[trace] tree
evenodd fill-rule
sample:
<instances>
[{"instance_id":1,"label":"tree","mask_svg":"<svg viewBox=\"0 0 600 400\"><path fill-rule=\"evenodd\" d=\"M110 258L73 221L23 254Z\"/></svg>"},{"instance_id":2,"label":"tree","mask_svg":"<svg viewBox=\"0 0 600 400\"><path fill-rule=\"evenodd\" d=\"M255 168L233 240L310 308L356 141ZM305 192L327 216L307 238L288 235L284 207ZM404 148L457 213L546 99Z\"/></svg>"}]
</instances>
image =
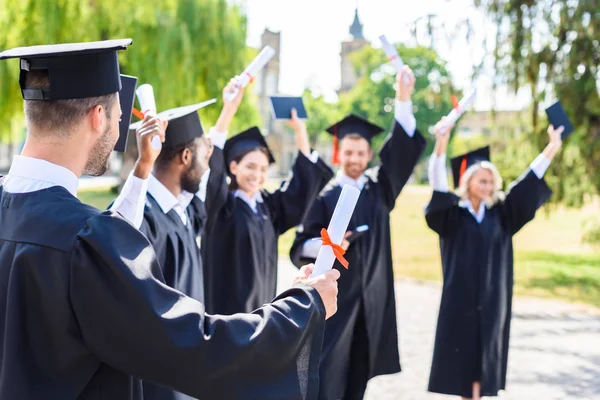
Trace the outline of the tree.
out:
<instances>
[{"instance_id":1,"label":"tree","mask_svg":"<svg viewBox=\"0 0 600 400\"><path fill-rule=\"evenodd\" d=\"M311 145L314 146L321 140L327 141L331 141L331 136L324 134L325 130L335 122L341 118L342 114L337 104L329 103L325 101L323 96L315 94L312 90L306 89L302 95L308 117L307 123L307 130L309 134Z\"/></svg>"},{"instance_id":2,"label":"tree","mask_svg":"<svg viewBox=\"0 0 600 400\"><path fill-rule=\"evenodd\" d=\"M600 32L600 19L597 0L570 1L566 0L475 0L475 4L487 13L496 25L494 55L496 72L499 78L507 82L516 91L523 86L529 88L532 97L531 118L532 128L527 138L540 150L547 140L545 133L546 121L540 109L540 104L549 98L555 97L560 99L576 128L575 132L565 143L563 149L551 167L549 181L555 193L554 200L577 206L583 204L590 192L600 193L600 97L598 91L600 79L600 43L598 39Z\"/></svg>"},{"instance_id":3,"label":"tree","mask_svg":"<svg viewBox=\"0 0 600 400\"><path fill-rule=\"evenodd\" d=\"M395 80L395 69L388 63L383 50L370 47L365 47L352 55L353 63L360 78L356 86L346 93L340 95L340 109L345 113L354 113L368 119L372 122L386 128L391 128L393 119L395 91L393 87ZM412 48L397 44L397 49L404 62L411 67L416 77L415 89L412 99L418 129L428 136L429 129L452 109L451 95L455 94L460 97L460 93L455 92L452 85L450 75L446 68L446 63L442 61L434 50L420 46ZM385 137L381 135L372 142L377 149ZM430 154L433 146L433 141L430 141L425 154Z\"/></svg>"},{"instance_id":4,"label":"tree","mask_svg":"<svg viewBox=\"0 0 600 400\"><path fill-rule=\"evenodd\" d=\"M200 112L204 125L211 124L216 120L220 109L221 91L230 78L242 71L252 52L246 45L246 18L239 6L223 0L165 0L148 3L131 0L66 0L56 1L26 0L0 0L0 49L38 44L100 40L112 38L132 37L135 43L126 51L120 53L121 71L126 74L138 76L140 83L151 83L154 88L159 110L198 102L214 97L219 98L219 103ZM0 123L10 129L1 131L0 135L6 135L23 123L22 104L18 83L18 61L0 62ZM243 121L244 125L260 121L255 105L254 94L246 96L231 130L239 129L237 124Z\"/></svg>"}]
</instances>

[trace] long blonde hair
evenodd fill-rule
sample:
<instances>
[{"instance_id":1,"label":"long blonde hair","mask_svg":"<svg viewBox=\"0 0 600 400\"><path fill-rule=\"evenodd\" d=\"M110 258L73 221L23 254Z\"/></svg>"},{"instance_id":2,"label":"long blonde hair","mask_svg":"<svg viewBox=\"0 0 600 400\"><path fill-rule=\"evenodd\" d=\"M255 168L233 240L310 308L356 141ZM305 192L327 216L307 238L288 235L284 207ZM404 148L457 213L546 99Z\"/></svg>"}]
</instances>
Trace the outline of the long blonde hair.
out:
<instances>
[{"instance_id":1,"label":"long blonde hair","mask_svg":"<svg viewBox=\"0 0 600 400\"><path fill-rule=\"evenodd\" d=\"M470 166L464 173L460 180L459 186L456 192L462 201L468 200L469 196L468 187L475 173L482 169L489 171L492 174L494 187L491 198L486 200L485 203L487 207L490 207L505 199L505 195L502 189L502 179L496 167L490 161L481 161Z\"/></svg>"}]
</instances>

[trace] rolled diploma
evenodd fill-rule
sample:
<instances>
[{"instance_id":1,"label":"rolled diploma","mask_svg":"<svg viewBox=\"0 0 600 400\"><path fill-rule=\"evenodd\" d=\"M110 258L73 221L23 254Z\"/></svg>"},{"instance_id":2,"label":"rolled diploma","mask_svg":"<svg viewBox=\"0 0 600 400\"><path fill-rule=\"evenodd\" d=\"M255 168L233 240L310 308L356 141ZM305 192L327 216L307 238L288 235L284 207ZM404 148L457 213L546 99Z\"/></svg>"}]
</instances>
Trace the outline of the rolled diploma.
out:
<instances>
[{"instance_id":1,"label":"rolled diploma","mask_svg":"<svg viewBox=\"0 0 600 400\"><path fill-rule=\"evenodd\" d=\"M396 49L387 39L385 35L381 35L379 38L382 44L382 46L388 59L394 66L397 72L401 72L403 70L404 64ZM404 82L408 85L408 76L404 76Z\"/></svg>"},{"instance_id":2,"label":"rolled diploma","mask_svg":"<svg viewBox=\"0 0 600 400\"><path fill-rule=\"evenodd\" d=\"M456 122L462 115L466 110L469 105L473 102L476 96L476 90L474 89L460 100L457 109L453 108L446 118L445 122L441 129L444 134L448 127Z\"/></svg>"},{"instance_id":3,"label":"rolled diploma","mask_svg":"<svg viewBox=\"0 0 600 400\"><path fill-rule=\"evenodd\" d=\"M136 94L141 108L144 115L156 115L157 113L156 104L152 86L149 84L144 84L139 86L136 90ZM155 135L152 139L152 145L155 150L160 150L162 146L159 135Z\"/></svg>"},{"instance_id":4,"label":"rolled diploma","mask_svg":"<svg viewBox=\"0 0 600 400\"><path fill-rule=\"evenodd\" d=\"M360 194L360 190L352 186L344 185L332 216L327 230L331 240L334 243L340 245L343 239ZM331 246L321 246L315 264L311 278L325 273L332 268L335 260L335 256Z\"/></svg>"},{"instance_id":5,"label":"rolled diploma","mask_svg":"<svg viewBox=\"0 0 600 400\"><path fill-rule=\"evenodd\" d=\"M238 83L240 87L246 87L251 80L270 60L275 54L275 50L271 47L267 45L261 51L257 56L248 66L244 71L238 78ZM239 92L238 87L234 91L226 94L228 101L231 101L236 97Z\"/></svg>"}]
</instances>

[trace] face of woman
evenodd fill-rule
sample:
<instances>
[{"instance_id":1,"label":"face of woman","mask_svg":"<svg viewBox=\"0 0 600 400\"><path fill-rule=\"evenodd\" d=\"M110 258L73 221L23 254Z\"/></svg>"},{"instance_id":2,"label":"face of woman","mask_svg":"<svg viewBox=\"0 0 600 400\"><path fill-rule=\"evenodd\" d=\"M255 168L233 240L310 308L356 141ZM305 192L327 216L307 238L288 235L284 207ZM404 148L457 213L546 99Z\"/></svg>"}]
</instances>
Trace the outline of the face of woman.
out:
<instances>
[{"instance_id":1,"label":"face of woman","mask_svg":"<svg viewBox=\"0 0 600 400\"><path fill-rule=\"evenodd\" d=\"M485 201L491 198L494 190L494 180L492 172L486 169L481 168L476 172L475 172L470 181L468 187L468 192L470 197L475 199L479 201Z\"/></svg>"},{"instance_id":2,"label":"face of woman","mask_svg":"<svg viewBox=\"0 0 600 400\"><path fill-rule=\"evenodd\" d=\"M263 188L266 178L269 165L269 159L262 151L252 151L244 156L239 163L233 161L230 165L230 171L235 177L239 189L248 194L254 194Z\"/></svg>"}]
</instances>

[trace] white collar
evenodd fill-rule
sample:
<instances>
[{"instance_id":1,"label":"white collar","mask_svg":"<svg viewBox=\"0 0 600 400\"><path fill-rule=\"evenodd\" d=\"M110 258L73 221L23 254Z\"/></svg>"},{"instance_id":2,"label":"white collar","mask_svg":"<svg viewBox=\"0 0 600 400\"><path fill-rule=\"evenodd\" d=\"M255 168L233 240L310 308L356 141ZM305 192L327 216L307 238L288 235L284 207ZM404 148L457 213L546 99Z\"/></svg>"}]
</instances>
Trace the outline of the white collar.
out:
<instances>
[{"instance_id":1,"label":"white collar","mask_svg":"<svg viewBox=\"0 0 600 400\"><path fill-rule=\"evenodd\" d=\"M257 203L262 203L263 201L262 195L261 195L260 191L256 192L252 197L250 197L244 192L239 189L238 189L234 192L234 196L239 198L246 202L255 213L257 212Z\"/></svg>"},{"instance_id":2,"label":"white collar","mask_svg":"<svg viewBox=\"0 0 600 400\"><path fill-rule=\"evenodd\" d=\"M347 184L357 188L357 189L362 190L367 181L367 179L363 173L359 178L355 180L348 176L340 169L336 175L336 183L341 186Z\"/></svg>"},{"instance_id":3,"label":"white collar","mask_svg":"<svg viewBox=\"0 0 600 400\"><path fill-rule=\"evenodd\" d=\"M479 208L477 212L475 211L471 202L467 199L463 200L459 203L459 207L465 208L473 215L478 223L482 222L485 215L485 213L486 205L484 201L481 201L480 204Z\"/></svg>"},{"instance_id":4,"label":"white collar","mask_svg":"<svg viewBox=\"0 0 600 400\"><path fill-rule=\"evenodd\" d=\"M30 192L27 187L38 190L55 186L59 186L65 188L72 196L77 197L79 178L71 171L64 167L45 160L29 157L19 155L15 155L11 166L5 181L7 185L11 180L16 181L24 181L19 192Z\"/></svg>"},{"instance_id":5,"label":"white collar","mask_svg":"<svg viewBox=\"0 0 600 400\"><path fill-rule=\"evenodd\" d=\"M148 192L157 202L164 213L166 214L177 205L181 206L182 210L186 209L192 201L194 194L190 193L186 191L182 191L180 195L176 197L151 173L148 180Z\"/></svg>"}]
</instances>

